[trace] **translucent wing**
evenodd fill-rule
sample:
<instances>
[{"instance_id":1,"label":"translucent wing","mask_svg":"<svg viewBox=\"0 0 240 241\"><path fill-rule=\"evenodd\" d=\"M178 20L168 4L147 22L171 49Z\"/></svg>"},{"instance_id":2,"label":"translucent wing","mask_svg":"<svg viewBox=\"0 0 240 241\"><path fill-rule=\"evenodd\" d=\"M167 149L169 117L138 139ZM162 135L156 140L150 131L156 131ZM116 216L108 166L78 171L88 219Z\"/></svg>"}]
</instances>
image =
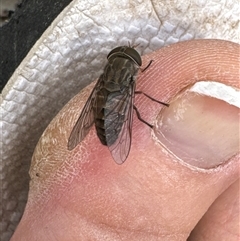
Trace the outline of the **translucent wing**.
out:
<instances>
[{"instance_id":1,"label":"translucent wing","mask_svg":"<svg viewBox=\"0 0 240 241\"><path fill-rule=\"evenodd\" d=\"M112 145L108 146L112 156L114 160L117 164L122 164L127 158L129 154L131 146L132 132L132 127L133 107L134 98L135 86L135 82L133 82L133 83L130 87L128 92L123 97L122 101L127 101L126 113L122 128L117 139ZM115 112L118 107L116 105ZM120 106L121 102L119 102Z\"/></svg>"},{"instance_id":2,"label":"translucent wing","mask_svg":"<svg viewBox=\"0 0 240 241\"><path fill-rule=\"evenodd\" d=\"M100 76L100 77L92 91L80 115L72 131L68 140L68 150L71 150L75 148L85 137L88 133L91 127L94 123L94 119L93 106L95 99L97 90L98 90L100 85L101 85L102 80L102 76Z\"/></svg>"}]
</instances>

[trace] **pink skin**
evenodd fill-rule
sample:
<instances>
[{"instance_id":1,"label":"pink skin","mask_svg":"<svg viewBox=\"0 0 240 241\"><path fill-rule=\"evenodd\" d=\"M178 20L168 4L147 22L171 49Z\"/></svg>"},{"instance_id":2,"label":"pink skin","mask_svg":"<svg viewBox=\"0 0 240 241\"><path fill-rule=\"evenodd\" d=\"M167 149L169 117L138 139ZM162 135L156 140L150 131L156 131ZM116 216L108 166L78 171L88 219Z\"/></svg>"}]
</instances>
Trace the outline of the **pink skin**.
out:
<instances>
[{"instance_id":1,"label":"pink skin","mask_svg":"<svg viewBox=\"0 0 240 241\"><path fill-rule=\"evenodd\" d=\"M100 144L93 127L86 139L71 152L67 150L67 139L93 86L92 84L69 102L54 119L44 133L38 144L34 154L30 171L31 180L28 202L22 219L11 241L22 240L52 240L64 241L77 240L118 240L145 241L166 240L177 241L186 240L191 233L189 240L209 240L213 241L226 240L239 240L238 218L239 212L238 198L239 194L239 155L237 154L218 168L206 171L184 165L168 152L154 139L150 128L138 120L135 114L133 121L133 134L131 151L126 162L122 165L115 164L107 147ZM214 40L200 40L180 43L160 50L142 58L144 67L150 59L155 60L150 68L143 73L139 73L139 77L137 81L137 89L142 91L159 100L169 102L186 86L199 80L211 80L224 83L230 86L239 87L239 63L238 56L239 46L230 42ZM144 96L140 95L135 98L135 103L143 118L150 123L154 123L162 106L151 101ZM236 118L232 118L231 122L236 122ZM214 108L218 112L216 104Z\"/></svg>"}]
</instances>

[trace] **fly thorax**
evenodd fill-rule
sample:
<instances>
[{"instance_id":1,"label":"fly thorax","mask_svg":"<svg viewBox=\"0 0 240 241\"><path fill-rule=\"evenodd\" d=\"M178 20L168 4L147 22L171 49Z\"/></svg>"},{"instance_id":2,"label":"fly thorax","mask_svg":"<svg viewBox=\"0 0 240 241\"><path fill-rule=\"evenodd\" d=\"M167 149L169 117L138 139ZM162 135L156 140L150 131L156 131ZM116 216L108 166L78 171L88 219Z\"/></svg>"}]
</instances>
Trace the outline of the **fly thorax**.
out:
<instances>
[{"instance_id":1,"label":"fly thorax","mask_svg":"<svg viewBox=\"0 0 240 241\"><path fill-rule=\"evenodd\" d=\"M112 81L107 81L104 83L104 87L107 91L112 92L120 91L121 89L118 82Z\"/></svg>"}]
</instances>

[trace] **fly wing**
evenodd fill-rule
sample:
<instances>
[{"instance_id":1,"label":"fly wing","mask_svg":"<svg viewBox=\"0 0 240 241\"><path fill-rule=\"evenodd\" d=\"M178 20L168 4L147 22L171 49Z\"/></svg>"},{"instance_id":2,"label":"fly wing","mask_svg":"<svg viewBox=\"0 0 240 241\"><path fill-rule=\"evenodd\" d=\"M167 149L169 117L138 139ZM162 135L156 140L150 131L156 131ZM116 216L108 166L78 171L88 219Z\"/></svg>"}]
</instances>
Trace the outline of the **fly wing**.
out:
<instances>
[{"instance_id":1,"label":"fly wing","mask_svg":"<svg viewBox=\"0 0 240 241\"><path fill-rule=\"evenodd\" d=\"M100 76L100 77L92 91L83 109L82 110L81 114L72 130L72 131L68 140L68 150L71 150L75 148L85 137L88 133L91 127L94 123L94 116L93 107L96 95L96 93L102 81L102 76Z\"/></svg>"},{"instance_id":2,"label":"fly wing","mask_svg":"<svg viewBox=\"0 0 240 241\"><path fill-rule=\"evenodd\" d=\"M129 154L131 146L132 132L132 125L133 111L133 107L135 88L135 82L133 82L129 89L129 90L124 97L122 101L127 101L126 113L122 128L119 134L117 139L112 145L108 146L112 156L114 160L117 164L122 164L127 158ZM115 112L117 108L118 107L116 107Z\"/></svg>"}]
</instances>

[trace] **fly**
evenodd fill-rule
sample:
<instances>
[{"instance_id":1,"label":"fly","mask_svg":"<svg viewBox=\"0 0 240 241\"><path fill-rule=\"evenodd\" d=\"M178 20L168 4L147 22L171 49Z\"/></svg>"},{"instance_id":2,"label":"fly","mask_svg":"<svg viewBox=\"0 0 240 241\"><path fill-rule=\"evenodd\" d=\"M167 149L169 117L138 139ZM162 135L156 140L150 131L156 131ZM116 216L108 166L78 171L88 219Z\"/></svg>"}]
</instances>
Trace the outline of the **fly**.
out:
<instances>
[{"instance_id":1,"label":"fly","mask_svg":"<svg viewBox=\"0 0 240 241\"><path fill-rule=\"evenodd\" d=\"M141 55L133 48L135 47L121 46L113 49L107 56L108 62L104 69L103 73L98 80L89 97L72 131L68 140L68 150L73 150L85 137L94 123L97 134L102 144L108 146L109 149L113 158L117 164L122 164L127 158L130 152L132 135L133 110L134 108L139 119L150 127L154 127L142 119L137 109L134 105L134 95L141 93L153 100L166 106L170 106L167 104L156 100L146 94L139 91L135 92L136 82L135 82L138 70L142 64ZM142 71L142 72L148 68L151 62Z\"/></svg>"}]
</instances>

